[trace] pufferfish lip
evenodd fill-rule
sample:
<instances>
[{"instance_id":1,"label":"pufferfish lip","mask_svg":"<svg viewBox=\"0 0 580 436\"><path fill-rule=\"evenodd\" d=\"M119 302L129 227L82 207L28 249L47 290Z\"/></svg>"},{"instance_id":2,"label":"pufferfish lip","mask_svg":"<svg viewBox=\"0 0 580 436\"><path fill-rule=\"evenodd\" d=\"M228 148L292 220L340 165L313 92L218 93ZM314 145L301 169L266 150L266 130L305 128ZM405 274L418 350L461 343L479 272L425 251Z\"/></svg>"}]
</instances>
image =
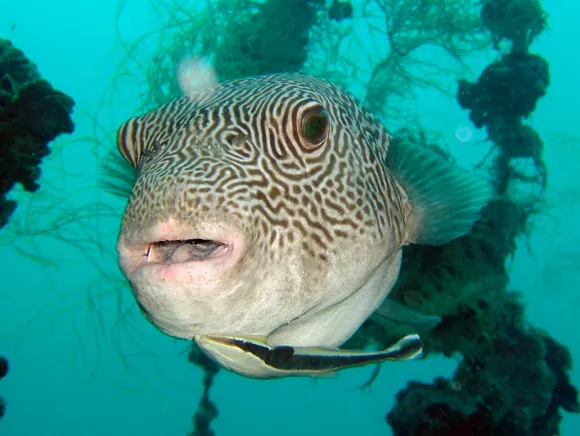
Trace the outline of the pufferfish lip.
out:
<instances>
[{"instance_id":1,"label":"pufferfish lip","mask_svg":"<svg viewBox=\"0 0 580 436\"><path fill-rule=\"evenodd\" d=\"M165 263L179 263L191 261L203 261L208 259L217 257L224 253L230 246L226 243L210 239L194 238L195 239L177 240L167 240L152 242L149 245L147 251L147 258L148 262Z\"/></svg>"},{"instance_id":2,"label":"pufferfish lip","mask_svg":"<svg viewBox=\"0 0 580 436\"><path fill-rule=\"evenodd\" d=\"M228 231L222 228L214 229L208 229L202 232L192 230L186 225L170 219L168 222L160 223L141 233L141 237L127 237L121 233L117 246L121 268L126 275L131 275L141 268L149 266L173 266L199 264L197 267L213 266L217 263L228 264L234 263L240 258L243 251L243 244L241 236L233 231Z\"/></svg>"}]
</instances>

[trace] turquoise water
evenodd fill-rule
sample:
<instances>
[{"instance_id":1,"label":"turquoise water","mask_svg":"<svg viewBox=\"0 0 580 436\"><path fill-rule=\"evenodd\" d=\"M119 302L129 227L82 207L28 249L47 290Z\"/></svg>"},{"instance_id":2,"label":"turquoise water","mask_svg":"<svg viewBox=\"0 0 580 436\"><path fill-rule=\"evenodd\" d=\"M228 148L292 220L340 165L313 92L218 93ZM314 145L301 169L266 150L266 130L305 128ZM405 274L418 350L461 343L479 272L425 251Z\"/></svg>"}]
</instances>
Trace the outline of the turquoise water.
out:
<instances>
[{"instance_id":1,"label":"turquoise water","mask_svg":"<svg viewBox=\"0 0 580 436\"><path fill-rule=\"evenodd\" d=\"M0 254L2 275L0 313L0 354L9 360L10 370L0 382L0 395L6 403L6 414L0 421L1 435L183 435L192 432L192 417L203 392L203 372L187 361L188 344L161 334L142 317L116 264L115 241L125 202L95 188L99 161L114 144L116 128L130 116L153 105L170 91L162 73L153 82L150 74L159 62L172 63L158 54L172 55L182 42L173 38L179 26L171 26L171 3L130 0L122 4L112 1L88 3L69 1L46 2L28 1L5 5L0 20L0 38L8 39L35 64L44 79L75 100L73 134L61 136L49 145L54 152L42 162L41 189L31 195L18 186L8 196L19 203L7 226L0 230ZM580 140L580 87L578 83L580 35L577 28L577 7L570 2L544 2L550 25L531 45L530 51L543 57L550 66L550 87L527 122L539 133L545 143L543 157L549 176L545 199L550 207L528 223L529 238L519 238L516 254L507 260L511 289L521 291L529 322L542 329L568 348L575 363L580 359L580 343L575 332L579 303L580 238L575 219L579 209L578 169ZM209 393L220 414L210 425L217 435L314 435L391 434L384 416L395 406L395 395L412 380L430 383L434 377L451 377L459 359L433 355L422 361L386 363L369 391L363 393L358 389L372 375L373 367L350 369L333 378L256 381L220 370ZM447 147L461 165L472 169L490 149L483 131L475 128L454 97L458 77L476 81L484 67L497 58L498 53L490 47L464 56L466 67L460 73L444 72L439 78L448 95L430 87L416 87L416 99L392 99L383 117L388 129L396 128L406 119L418 118L423 126L439 136L438 143ZM361 20L360 2L355 2L354 21L345 21L343 31L352 35L338 52L361 68L357 77L345 66L336 78L360 98L364 98L369 71L388 50L383 40L374 43L367 24ZM316 74L325 72L319 57L325 51L324 32L315 35L305 71ZM563 411L560 434L580 435L580 416ZM430 47L420 54L446 68L459 68ZM508 353L527 353L516 341ZM572 385L580 384L577 370L570 371ZM423 77L435 78L430 69ZM173 16L184 18L183 10Z\"/></svg>"}]
</instances>

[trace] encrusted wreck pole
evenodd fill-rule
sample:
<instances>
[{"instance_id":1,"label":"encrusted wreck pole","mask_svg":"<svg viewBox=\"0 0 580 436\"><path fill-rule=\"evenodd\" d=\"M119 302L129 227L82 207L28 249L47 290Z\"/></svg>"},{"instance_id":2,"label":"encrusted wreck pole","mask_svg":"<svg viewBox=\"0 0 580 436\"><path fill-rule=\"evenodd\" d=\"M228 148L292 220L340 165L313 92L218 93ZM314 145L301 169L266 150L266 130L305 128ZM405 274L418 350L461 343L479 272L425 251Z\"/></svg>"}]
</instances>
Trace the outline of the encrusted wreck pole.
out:
<instances>
[{"instance_id":1,"label":"encrusted wreck pole","mask_svg":"<svg viewBox=\"0 0 580 436\"><path fill-rule=\"evenodd\" d=\"M215 376L219 371L220 368L211 360L194 344L192 344L189 355L189 361L199 367L204 371L203 388L203 394L193 418L194 431L189 436L214 436L215 432L210 427L212 421L218 416L219 412L217 407L213 401L209 398L209 393Z\"/></svg>"},{"instance_id":2,"label":"encrusted wreck pole","mask_svg":"<svg viewBox=\"0 0 580 436\"><path fill-rule=\"evenodd\" d=\"M73 133L74 125L70 117L74 104L73 99L61 92L56 90L45 80L40 75L35 65L27 59L22 51L14 47L10 41L0 39L0 229L7 224L9 218L16 208L16 202L5 198L9 191L19 182L27 192L36 192L39 188L38 181L41 171L40 166L43 158L50 154L49 143L62 133Z\"/></svg>"},{"instance_id":3,"label":"encrusted wreck pole","mask_svg":"<svg viewBox=\"0 0 580 436\"><path fill-rule=\"evenodd\" d=\"M543 144L538 133L523 122L534 110L537 102L546 92L549 82L548 63L540 56L529 53L529 46L545 27L546 16L538 0L484 0L480 17L492 33L497 50L506 39L510 50L485 69L476 83L460 80L457 98L462 107L470 111L470 118L477 128L486 128L489 139L497 153L492 170L497 196L487 207L472 233L441 247L410 247L406 250L402 276L393 296L412 308L442 317L442 322L434 331L424 336L428 352L440 352L447 356L462 355L462 360L452 379L437 378L433 384L411 382L397 396L397 404L386 418L395 435L422 436L455 434L476 435L557 435L562 410L580 412L576 388L570 384L571 357L567 349L545 333L528 326L524 319L524 306L518 294L507 290L508 276L505 266L506 259L515 253L517 238L524 233L527 220L538 208L542 197L523 200L512 194L510 189L514 184L537 185L542 192L547 182L547 171L542 159ZM532 172L519 169L522 160L531 162Z\"/></svg>"},{"instance_id":4,"label":"encrusted wreck pole","mask_svg":"<svg viewBox=\"0 0 580 436\"><path fill-rule=\"evenodd\" d=\"M0 230L7 225L10 217L17 206L17 202L6 197L18 182L28 192L36 192L40 187L38 182L41 172L40 166L43 158L50 154L49 143L62 133L73 133L74 125L70 117L74 104L73 99L61 92L56 90L45 80L40 75L35 65L27 59L22 51L14 47L9 40L0 39ZM0 380L8 373L8 360L0 355ZM4 415L6 405L0 396L0 418Z\"/></svg>"},{"instance_id":5,"label":"encrusted wreck pole","mask_svg":"<svg viewBox=\"0 0 580 436\"><path fill-rule=\"evenodd\" d=\"M0 379L2 379L8 372L8 363L7 359L1 356L0 357ZM5 412L6 407L4 401L1 396L0 399L0 418L2 418Z\"/></svg>"}]
</instances>

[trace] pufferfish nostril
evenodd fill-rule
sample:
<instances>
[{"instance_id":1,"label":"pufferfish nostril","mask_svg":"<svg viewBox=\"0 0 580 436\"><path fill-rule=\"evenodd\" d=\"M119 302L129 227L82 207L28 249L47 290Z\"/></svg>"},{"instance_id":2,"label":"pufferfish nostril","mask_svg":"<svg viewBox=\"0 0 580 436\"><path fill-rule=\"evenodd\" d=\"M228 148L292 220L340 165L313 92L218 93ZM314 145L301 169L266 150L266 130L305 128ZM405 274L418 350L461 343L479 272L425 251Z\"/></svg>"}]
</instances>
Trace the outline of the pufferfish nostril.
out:
<instances>
[{"instance_id":1,"label":"pufferfish nostril","mask_svg":"<svg viewBox=\"0 0 580 436\"><path fill-rule=\"evenodd\" d=\"M203 239L191 239L189 240L161 241L151 244L148 251L148 259L150 262L171 263L180 263L192 261L203 261L203 260L216 257L224 253L227 249L229 245L215 241Z\"/></svg>"}]
</instances>

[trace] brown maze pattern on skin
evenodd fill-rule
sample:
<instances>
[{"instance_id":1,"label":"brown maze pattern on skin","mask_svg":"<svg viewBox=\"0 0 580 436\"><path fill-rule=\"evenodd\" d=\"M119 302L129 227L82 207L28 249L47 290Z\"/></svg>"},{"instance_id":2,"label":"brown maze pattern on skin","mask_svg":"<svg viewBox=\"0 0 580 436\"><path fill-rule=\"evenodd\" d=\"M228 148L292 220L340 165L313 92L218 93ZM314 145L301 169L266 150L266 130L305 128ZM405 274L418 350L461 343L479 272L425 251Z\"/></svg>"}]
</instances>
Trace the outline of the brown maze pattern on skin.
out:
<instances>
[{"instance_id":1,"label":"brown maze pattern on skin","mask_svg":"<svg viewBox=\"0 0 580 436\"><path fill-rule=\"evenodd\" d=\"M389 136L383 125L346 91L322 79L296 74L278 74L257 77L219 84L200 93L184 96L142 116L129 120L119 129L118 142L121 153L138 170L138 176L124 219L123 228L130 236L142 228L169 217L201 220L219 214L226 215L248 230L259 250L272 258L283 253L283 249L297 243L311 256L324 262L336 239L348 240L369 233L375 238L383 238L386 229L393 233L397 245L403 240L405 196L384 165ZM329 114L328 136L320 144L310 144L301 131L302 118L308 110L322 108Z\"/></svg>"}]
</instances>

